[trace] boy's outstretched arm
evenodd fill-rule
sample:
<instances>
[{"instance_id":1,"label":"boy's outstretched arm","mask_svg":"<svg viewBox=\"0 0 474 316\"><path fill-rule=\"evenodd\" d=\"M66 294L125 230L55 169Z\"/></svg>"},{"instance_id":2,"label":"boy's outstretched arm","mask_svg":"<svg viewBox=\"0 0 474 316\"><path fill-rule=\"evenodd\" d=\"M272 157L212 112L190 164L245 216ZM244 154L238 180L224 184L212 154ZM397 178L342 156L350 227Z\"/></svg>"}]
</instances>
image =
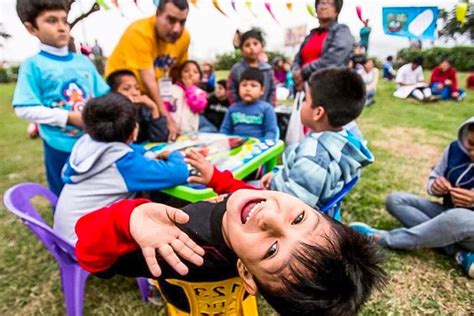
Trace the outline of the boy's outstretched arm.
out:
<instances>
[{"instance_id":1,"label":"boy's outstretched arm","mask_svg":"<svg viewBox=\"0 0 474 316\"><path fill-rule=\"evenodd\" d=\"M198 174L189 177L187 182L204 184L211 188L218 194L231 193L241 189L256 189L260 190L260 188L250 185L241 180L235 179L230 171L226 170L223 172L214 167L198 152L194 150L190 150L186 153L186 157L185 161L191 165L197 170Z\"/></svg>"},{"instance_id":2,"label":"boy's outstretched arm","mask_svg":"<svg viewBox=\"0 0 474 316\"><path fill-rule=\"evenodd\" d=\"M176 227L174 223L185 224L189 219L188 215L181 210L155 203L150 203L144 199L136 200L124 200L83 216L76 225L76 231L78 238L76 246L76 255L80 265L86 270L92 273L103 272L111 268L120 257L133 252L140 247L149 269L152 274L156 277L162 273L157 261L156 252L174 269L183 276L189 271L177 255L194 264L201 265L203 261L204 250L193 242L186 234Z\"/></svg>"}]
</instances>

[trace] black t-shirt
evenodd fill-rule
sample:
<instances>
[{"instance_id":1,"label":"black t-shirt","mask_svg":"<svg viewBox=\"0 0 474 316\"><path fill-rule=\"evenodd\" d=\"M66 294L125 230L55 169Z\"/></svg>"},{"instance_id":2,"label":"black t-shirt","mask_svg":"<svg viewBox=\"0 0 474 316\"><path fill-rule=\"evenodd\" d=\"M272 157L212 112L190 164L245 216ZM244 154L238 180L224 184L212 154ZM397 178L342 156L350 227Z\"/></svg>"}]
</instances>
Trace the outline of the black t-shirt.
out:
<instances>
[{"instance_id":1,"label":"black t-shirt","mask_svg":"<svg viewBox=\"0 0 474 316\"><path fill-rule=\"evenodd\" d=\"M162 273L158 280L161 290L167 301L181 310L189 312L190 308L186 296L181 287L166 282L166 279L175 279L193 282L208 282L226 280L238 276L236 265L237 261L237 257L233 251L226 245L222 232L222 219L226 209L226 200L218 203L202 202L191 204L182 209L190 216L189 222L184 225L179 225L182 230L187 233L189 237L199 245L205 249L204 264L199 267L183 260L189 269L189 273L185 276L181 276L174 270L162 259L158 258ZM116 274L134 277L144 277L153 278L147 267L146 262L140 249L119 258L115 264L108 270L95 275L104 278L109 278Z\"/></svg>"},{"instance_id":2,"label":"black t-shirt","mask_svg":"<svg viewBox=\"0 0 474 316\"><path fill-rule=\"evenodd\" d=\"M213 94L208 97L208 105L204 112L204 116L219 130L225 115L229 108L230 104L228 99L220 100Z\"/></svg>"}]
</instances>

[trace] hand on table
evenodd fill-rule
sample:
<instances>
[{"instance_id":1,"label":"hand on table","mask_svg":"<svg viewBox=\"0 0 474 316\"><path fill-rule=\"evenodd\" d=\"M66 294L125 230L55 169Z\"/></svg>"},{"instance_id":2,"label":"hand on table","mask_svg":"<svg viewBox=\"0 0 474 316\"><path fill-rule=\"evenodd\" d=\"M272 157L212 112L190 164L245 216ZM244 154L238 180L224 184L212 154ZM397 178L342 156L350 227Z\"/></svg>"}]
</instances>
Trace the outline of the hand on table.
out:
<instances>
[{"instance_id":1,"label":"hand on table","mask_svg":"<svg viewBox=\"0 0 474 316\"><path fill-rule=\"evenodd\" d=\"M469 190L461 188L453 187L450 191L452 201L455 206L469 208L474 207L474 191Z\"/></svg>"},{"instance_id":2,"label":"hand on table","mask_svg":"<svg viewBox=\"0 0 474 316\"><path fill-rule=\"evenodd\" d=\"M212 177L214 169L212 165L205 159L205 157L198 152L190 148L186 153L185 161L188 163L198 171L199 175L192 175L186 180L191 183L197 183L207 185L210 181Z\"/></svg>"},{"instance_id":3,"label":"hand on table","mask_svg":"<svg viewBox=\"0 0 474 316\"><path fill-rule=\"evenodd\" d=\"M188 222L189 216L181 210L161 204L153 203L147 203L136 207L132 213L130 220L130 231L131 235L140 247L142 251L148 267L151 273L156 277L161 276L161 269L156 258L157 252L175 270L182 275L186 275L189 271L188 267L182 262L178 256L194 264L199 266L203 264L203 260L204 250L200 247L175 225L175 223L184 224Z\"/></svg>"},{"instance_id":4,"label":"hand on table","mask_svg":"<svg viewBox=\"0 0 474 316\"><path fill-rule=\"evenodd\" d=\"M274 174L273 172L269 172L262 177L260 181L261 185L266 189L270 189L272 180L274 176Z\"/></svg>"},{"instance_id":5,"label":"hand on table","mask_svg":"<svg viewBox=\"0 0 474 316\"><path fill-rule=\"evenodd\" d=\"M167 127L169 131L168 141L175 141L177 136L179 133L180 132L174 121L171 117L172 116L168 116L167 119Z\"/></svg>"},{"instance_id":6,"label":"hand on table","mask_svg":"<svg viewBox=\"0 0 474 316\"><path fill-rule=\"evenodd\" d=\"M436 178L431 187L432 192L436 195L441 196L446 194L450 191L451 187L451 185L450 183L445 177L441 176L437 178Z\"/></svg>"}]
</instances>

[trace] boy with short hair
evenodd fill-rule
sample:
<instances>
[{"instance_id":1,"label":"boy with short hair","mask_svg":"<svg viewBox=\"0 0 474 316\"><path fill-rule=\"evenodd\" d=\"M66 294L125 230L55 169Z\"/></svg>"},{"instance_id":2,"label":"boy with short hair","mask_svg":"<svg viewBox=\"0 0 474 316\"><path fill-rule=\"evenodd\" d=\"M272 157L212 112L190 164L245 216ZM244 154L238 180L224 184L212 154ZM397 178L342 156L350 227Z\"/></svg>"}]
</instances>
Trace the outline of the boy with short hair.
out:
<instances>
[{"instance_id":1,"label":"boy with short hair","mask_svg":"<svg viewBox=\"0 0 474 316\"><path fill-rule=\"evenodd\" d=\"M74 244L77 238L74 232L75 223L81 216L101 207L109 205L122 199L133 197L137 191L153 191L171 187L185 182L189 173L181 153L175 152L170 154L163 160L157 160L140 146L132 144L138 135L138 127L135 106L127 97L117 93L111 93L102 97L96 98L89 101L83 111L83 118L86 134L79 139L73 149L68 162L63 172L63 178L65 185L59 197L54 216L54 230L60 235Z\"/></svg>"},{"instance_id":2,"label":"boy with short hair","mask_svg":"<svg viewBox=\"0 0 474 316\"><path fill-rule=\"evenodd\" d=\"M469 277L474 278L474 117L471 117L460 126L458 133L458 138L446 147L440 160L429 176L427 187L428 193L433 196L443 198L443 203L436 203L419 196L410 193L400 192L391 193L386 200L386 207L389 212L406 227L386 231L374 229L366 224L355 222L351 224L352 228L360 232L373 237L383 246L396 249L435 248L442 248L447 254L454 255L458 263L462 265L464 271Z\"/></svg>"},{"instance_id":3,"label":"boy with short hair","mask_svg":"<svg viewBox=\"0 0 474 316\"><path fill-rule=\"evenodd\" d=\"M225 114L228 112L230 104L227 91L227 80L223 79L218 81L216 85L215 92L208 97L208 105L205 109L203 114L206 119L216 127L218 131L224 119Z\"/></svg>"},{"instance_id":4,"label":"boy with short hair","mask_svg":"<svg viewBox=\"0 0 474 316\"><path fill-rule=\"evenodd\" d=\"M50 190L58 196L64 184L61 179L61 171L76 141L82 134L82 126L81 111L87 101L91 98L107 93L109 88L100 75L90 60L80 54L76 54L68 52L69 32L69 26L67 22L67 13L69 9L69 1L61 0L18 0L16 8L19 18L30 34L40 39L40 52L36 55L25 60L20 69L12 103L18 116L31 122L39 124L39 132L44 144L44 157L47 179Z\"/></svg>"},{"instance_id":5,"label":"boy with short hair","mask_svg":"<svg viewBox=\"0 0 474 316\"><path fill-rule=\"evenodd\" d=\"M146 141L155 142L165 142L168 140L169 132L167 126L166 117L160 115L158 107L152 99L141 93L137 79L134 73L129 70L117 70L109 75L107 78L107 82L113 92L119 93L129 98L134 103L137 108L137 118L139 126L139 133L137 139L137 143L141 143Z\"/></svg>"},{"instance_id":6,"label":"boy with short hair","mask_svg":"<svg viewBox=\"0 0 474 316\"><path fill-rule=\"evenodd\" d=\"M301 110L301 120L303 125L311 129L311 133L298 144L288 147L283 156L283 167L274 172L270 172L263 176L261 183L265 188L292 194L313 207L321 208L348 183L359 174L361 168L373 162L374 158L368 148L363 145L361 141L350 132L342 127L352 121L360 115L365 103L365 86L360 76L349 69L339 69L333 68L319 71L311 76L306 91L306 100ZM218 193L232 192L238 188L255 188L239 180L234 179L231 172L227 171L222 172L212 167L198 153L190 152L187 157L187 162L194 166L200 173L187 180L208 185ZM333 217L334 209L328 212Z\"/></svg>"},{"instance_id":7,"label":"boy with short hair","mask_svg":"<svg viewBox=\"0 0 474 316\"><path fill-rule=\"evenodd\" d=\"M232 135L246 136L274 140L277 136L277 119L272 105L260 99L264 92L264 77L262 73L258 68L249 67L243 71L240 77L239 90L240 101L236 103L232 104L225 116L220 129L220 133Z\"/></svg>"},{"instance_id":8,"label":"boy with short hair","mask_svg":"<svg viewBox=\"0 0 474 316\"><path fill-rule=\"evenodd\" d=\"M182 211L144 200L125 200L86 215L79 220L76 229L79 238L76 248L76 254L81 267L100 277L108 278L118 274L134 277L142 276L157 278L163 295L167 301L185 313L190 313L190 303L178 280L193 282L210 282L221 281L240 276L246 291L254 296L259 291L274 309L282 315L356 315L374 288L381 288L387 277L381 266L381 256L370 240L352 231L346 226L318 212L300 200L288 194L272 191L240 190L221 201L193 203L187 206ZM186 267L172 250L188 261L200 266ZM191 239L177 230L173 223L177 224ZM194 295L199 296L201 291L196 290ZM205 253L195 243L205 249ZM172 238L179 235L179 239Z\"/></svg>"}]
</instances>

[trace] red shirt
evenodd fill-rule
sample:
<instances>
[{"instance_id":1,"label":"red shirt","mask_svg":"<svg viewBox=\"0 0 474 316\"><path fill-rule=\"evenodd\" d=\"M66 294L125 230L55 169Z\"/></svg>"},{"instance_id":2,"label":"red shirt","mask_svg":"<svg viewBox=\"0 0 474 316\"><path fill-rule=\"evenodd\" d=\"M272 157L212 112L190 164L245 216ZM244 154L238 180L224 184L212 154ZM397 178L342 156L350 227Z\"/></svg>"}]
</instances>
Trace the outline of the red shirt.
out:
<instances>
[{"instance_id":1,"label":"red shirt","mask_svg":"<svg viewBox=\"0 0 474 316\"><path fill-rule=\"evenodd\" d=\"M431 77L431 84L436 83L444 83L445 80L451 80L452 82L452 92L454 92L458 91L458 87L456 75L456 71L453 67L449 68L446 72L443 72L439 66L438 66L433 69Z\"/></svg>"},{"instance_id":2,"label":"red shirt","mask_svg":"<svg viewBox=\"0 0 474 316\"><path fill-rule=\"evenodd\" d=\"M322 31L315 31L311 37L306 43L301 51L302 65L303 66L316 60L320 58L322 54L323 46L328 34L327 29Z\"/></svg>"}]
</instances>

